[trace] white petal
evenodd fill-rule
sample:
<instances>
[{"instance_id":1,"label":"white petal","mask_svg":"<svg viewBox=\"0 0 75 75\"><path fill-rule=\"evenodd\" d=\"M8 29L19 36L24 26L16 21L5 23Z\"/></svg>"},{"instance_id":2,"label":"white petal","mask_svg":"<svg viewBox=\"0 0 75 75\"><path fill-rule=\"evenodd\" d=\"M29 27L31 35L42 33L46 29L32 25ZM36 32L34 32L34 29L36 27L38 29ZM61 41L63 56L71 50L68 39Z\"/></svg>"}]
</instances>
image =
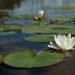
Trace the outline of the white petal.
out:
<instances>
[{"instance_id":1,"label":"white petal","mask_svg":"<svg viewBox=\"0 0 75 75\"><path fill-rule=\"evenodd\" d=\"M70 49L73 50L75 50L75 48Z\"/></svg>"},{"instance_id":2,"label":"white petal","mask_svg":"<svg viewBox=\"0 0 75 75\"><path fill-rule=\"evenodd\" d=\"M50 46L48 47L53 47L58 48L55 43L54 43L50 41Z\"/></svg>"},{"instance_id":3,"label":"white petal","mask_svg":"<svg viewBox=\"0 0 75 75\"><path fill-rule=\"evenodd\" d=\"M66 36L64 35L63 34L63 38L62 45L64 49L66 49L68 45L68 41Z\"/></svg>"},{"instance_id":4,"label":"white petal","mask_svg":"<svg viewBox=\"0 0 75 75\"><path fill-rule=\"evenodd\" d=\"M55 34L54 38L56 43L59 48L62 48L62 41L61 37L63 36L59 35L58 36L57 38Z\"/></svg>"},{"instance_id":5,"label":"white petal","mask_svg":"<svg viewBox=\"0 0 75 75\"><path fill-rule=\"evenodd\" d=\"M75 37L71 37L73 38L67 43L69 43L67 49L72 49L74 47L75 43Z\"/></svg>"},{"instance_id":6,"label":"white petal","mask_svg":"<svg viewBox=\"0 0 75 75\"><path fill-rule=\"evenodd\" d=\"M74 46L75 44L75 37L72 37L71 42L72 46Z\"/></svg>"},{"instance_id":7,"label":"white petal","mask_svg":"<svg viewBox=\"0 0 75 75\"><path fill-rule=\"evenodd\" d=\"M59 49L59 48L54 46L48 45L48 47L55 49Z\"/></svg>"},{"instance_id":8,"label":"white petal","mask_svg":"<svg viewBox=\"0 0 75 75\"><path fill-rule=\"evenodd\" d=\"M53 44L50 40L50 45L54 45Z\"/></svg>"},{"instance_id":9,"label":"white petal","mask_svg":"<svg viewBox=\"0 0 75 75\"><path fill-rule=\"evenodd\" d=\"M70 32L67 36L68 39L71 39L71 35Z\"/></svg>"}]
</instances>

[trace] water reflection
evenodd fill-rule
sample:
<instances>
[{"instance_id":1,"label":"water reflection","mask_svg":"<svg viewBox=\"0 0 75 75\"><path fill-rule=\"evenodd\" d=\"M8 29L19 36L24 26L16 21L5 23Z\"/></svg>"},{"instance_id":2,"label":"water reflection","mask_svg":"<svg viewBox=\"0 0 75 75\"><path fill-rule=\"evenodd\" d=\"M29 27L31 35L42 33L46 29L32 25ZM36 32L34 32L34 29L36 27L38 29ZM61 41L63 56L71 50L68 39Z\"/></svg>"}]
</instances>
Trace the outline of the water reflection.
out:
<instances>
[{"instance_id":1,"label":"water reflection","mask_svg":"<svg viewBox=\"0 0 75 75\"><path fill-rule=\"evenodd\" d=\"M11 3L10 0L0 0L0 9L13 9L15 5L20 6L20 1L22 0L11 0Z\"/></svg>"},{"instance_id":2,"label":"water reflection","mask_svg":"<svg viewBox=\"0 0 75 75\"><path fill-rule=\"evenodd\" d=\"M53 16L65 16L66 15L66 16L72 16L75 15L74 11L72 12L71 11L74 10L74 9L71 8L70 9L67 9L68 8L64 9L62 7L65 7L65 6L71 6L72 4L74 4L75 1L73 0L73 1L68 1L68 0L57 0L56 2L55 0L23 0L21 1L20 6L19 8L15 7L13 11L13 15L23 15L23 14L27 14L27 15L34 15L36 12L38 12L39 10L41 10L41 9L45 11L45 17L48 17L49 18L49 17L53 17ZM67 13L64 13L65 12L65 10L68 11ZM67 13L69 14L67 15ZM68 5L68 4L70 4ZM57 8L59 8L57 9ZM69 13L68 12L69 12Z\"/></svg>"},{"instance_id":3,"label":"water reflection","mask_svg":"<svg viewBox=\"0 0 75 75\"><path fill-rule=\"evenodd\" d=\"M62 15L66 16L64 15L69 16L70 15L71 16L75 15L74 11L75 13L74 8L70 8L70 9L67 8L65 9L61 7L72 6L74 6L75 0L56 0L58 1L52 0L11 0L11 3L10 0L0 0L0 10L8 10L6 9L13 10L9 13L4 14L6 15L8 14L13 15L33 15L37 12L42 9L43 10L45 11L45 15L46 17L59 16L64 16ZM66 11L69 11L67 13L63 13ZM1 15L5 15L2 13L0 11Z\"/></svg>"},{"instance_id":4,"label":"water reflection","mask_svg":"<svg viewBox=\"0 0 75 75\"><path fill-rule=\"evenodd\" d=\"M11 0L11 2L8 0L0 0L0 26L1 28L4 24L3 18L5 17L9 17L12 13L11 9L12 10L13 10L15 6L15 5L20 6L20 1L22 0Z\"/></svg>"},{"instance_id":5,"label":"water reflection","mask_svg":"<svg viewBox=\"0 0 75 75\"><path fill-rule=\"evenodd\" d=\"M12 12L9 12L15 8L15 5L20 6L20 1L22 0L11 0L11 2L8 0L0 0L0 17L6 16Z\"/></svg>"}]
</instances>

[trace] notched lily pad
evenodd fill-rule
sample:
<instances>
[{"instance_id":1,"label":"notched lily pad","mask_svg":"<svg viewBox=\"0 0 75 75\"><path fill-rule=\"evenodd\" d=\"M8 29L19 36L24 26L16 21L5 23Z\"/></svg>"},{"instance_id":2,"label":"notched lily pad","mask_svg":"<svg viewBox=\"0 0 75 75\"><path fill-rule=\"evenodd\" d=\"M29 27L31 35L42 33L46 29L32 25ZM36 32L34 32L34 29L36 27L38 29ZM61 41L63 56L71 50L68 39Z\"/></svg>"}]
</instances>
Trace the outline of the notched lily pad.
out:
<instances>
[{"instance_id":1,"label":"notched lily pad","mask_svg":"<svg viewBox=\"0 0 75 75\"><path fill-rule=\"evenodd\" d=\"M43 67L53 65L60 62L64 60L64 55L60 53L48 51L41 51L36 54L32 51L30 50L31 51L27 50L26 51L22 51L11 53L5 56L5 58L3 60L4 63L8 65L13 67L24 68L28 68L39 67Z\"/></svg>"},{"instance_id":2,"label":"notched lily pad","mask_svg":"<svg viewBox=\"0 0 75 75\"><path fill-rule=\"evenodd\" d=\"M49 41L54 39L54 38L53 34L49 35L51 34L37 34L39 35L35 35L24 38L25 40L35 42L49 42Z\"/></svg>"},{"instance_id":3,"label":"notched lily pad","mask_svg":"<svg viewBox=\"0 0 75 75\"><path fill-rule=\"evenodd\" d=\"M34 61L32 65L30 66L35 67L37 67L50 66L55 64L63 60L64 58L63 54L55 52L47 51L40 51L36 56Z\"/></svg>"}]
</instances>

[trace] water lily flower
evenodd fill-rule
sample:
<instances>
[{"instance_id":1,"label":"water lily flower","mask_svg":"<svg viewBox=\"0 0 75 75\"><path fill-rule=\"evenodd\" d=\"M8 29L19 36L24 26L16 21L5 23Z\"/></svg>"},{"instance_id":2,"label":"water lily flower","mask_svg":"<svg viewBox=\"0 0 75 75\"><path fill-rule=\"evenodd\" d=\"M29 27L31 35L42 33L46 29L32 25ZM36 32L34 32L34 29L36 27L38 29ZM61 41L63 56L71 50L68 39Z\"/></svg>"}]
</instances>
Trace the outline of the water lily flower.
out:
<instances>
[{"instance_id":1,"label":"water lily flower","mask_svg":"<svg viewBox=\"0 0 75 75\"><path fill-rule=\"evenodd\" d=\"M35 17L33 18L36 20L42 19L44 15L44 11L43 10L39 10Z\"/></svg>"},{"instance_id":2,"label":"water lily flower","mask_svg":"<svg viewBox=\"0 0 75 75\"><path fill-rule=\"evenodd\" d=\"M2 26L0 29L3 30Z\"/></svg>"},{"instance_id":3,"label":"water lily flower","mask_svg":"<svg viewBox=\"0 0 75 75\"><path fill-rule=\"evenodd\" d=\"M71 36L70 32L67 36L65 35L54 35L54 38L55 42L50 42L50 45L47 46L54 49L58 49L62 51L70 50L74 50L74 48L73 48L75 44L75 37L71 37Z\"/></svg>"}]
</instances>

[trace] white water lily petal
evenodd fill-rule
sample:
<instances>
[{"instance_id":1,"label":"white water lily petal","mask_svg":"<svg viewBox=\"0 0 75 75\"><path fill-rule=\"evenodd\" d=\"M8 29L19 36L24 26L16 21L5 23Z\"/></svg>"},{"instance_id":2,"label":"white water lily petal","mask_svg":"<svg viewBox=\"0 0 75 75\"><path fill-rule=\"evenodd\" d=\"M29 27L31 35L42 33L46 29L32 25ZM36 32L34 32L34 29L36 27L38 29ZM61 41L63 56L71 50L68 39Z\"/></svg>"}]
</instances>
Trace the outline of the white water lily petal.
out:
<instances>
[{"instance_id":1,"label":"white water lily petal","mask_svg":"<svg viewBox=\"0 0 75 75\"><path fill-rule=\"evenodd\" d=\"M58 47L61 46L60 37L59 39L60 36L58 34L57 38L55 34L54 36L54 39Z\"/></svg>"},{"instance_id":2,"label":"white water lily petal","mask_svg":"<svg viewBox=\"0 0 75 75\"><path fill-rule=\"evenodd\" d=\"M50 46L52 46L56 48L57 48L56 44L52 42L50 42Z\"/></svg>"},{"instance_id":3,"label":"white water lily petal","mask_svg":"<svg viewBox=\"0 0 75 75\"><path fill-rule=\"evenodd\" d=\"M50 44L53 45L53 42L50 41Z\"/></svg>"},{"instance_id":4,"label":"white water lily petal","mask_svg":"<svg viewBox=\"0 0 75 75\"><path fill-rule=\"evenodd\" d=\"M72 50L75 50L75 48L72 48Z\"/></svg>"},{"instance_id":5,"label":"white water lily petal","mask_svg":"<svg viewBox=\"0 0 75 75\"><path fill-rule=\"evenodd\" d=\"M67 36L68 39L71 39L71 35L70 32Z\"/></svg>"},{"instance_id":6,"label":"white water lily petal","mask_svg":"<svg viewBox=\"0 0 75 75\"><path fill-rule=\"evenodd\" d=\"M54 46L48 45L48 47L55 49L59 49L59 48Z\"/></svg>"},{"instance_id":7,"label":"white water lily petal","mask_svg":"<svg viewBox=\"0 0 75 75\"><path fill-rule=\"evenodd\" d=\"M68 45L68 41L66 36L65 35L61 36L63 37L62 46L63 49L66 49Z\"/></svg>"},{"instance_id":8,"label":"white water lily petal","mask_svg":"<svg viewBox=\"0 0 75 75\"><path fill-rule=\"evenodd\" d=\"M52 42L51 41L49 46L48 44L48 47L56 49L62 49L63 51L68 50L75 49L73 48L75 44L75 37L71 37L71 36L70 32L67 36L65 35L54 35L54 38L56 45Z\"/></svg>"},{"instance_id":9,"label":"white water lily petal","mask_svg":"<svg viewBox=\"0 0 75 75\"><path fill-rule=\"evenodd\" d=\"M50 42L50 45L47 46L54 49L58 49L58 47L54 44L52 43L54 42Z\"/></svg>"},{"instance_id":10,"label":"white water lily petal","mask_svg":"<svg viewBox=\"0 0 75 75\"><path fill-rule=\"evenodd\" d=\"M68 44L67 50L68 49L70 49L74 47L75 43L75 38L73 36L72 38Z\"/></svg>"}]
</instances>

